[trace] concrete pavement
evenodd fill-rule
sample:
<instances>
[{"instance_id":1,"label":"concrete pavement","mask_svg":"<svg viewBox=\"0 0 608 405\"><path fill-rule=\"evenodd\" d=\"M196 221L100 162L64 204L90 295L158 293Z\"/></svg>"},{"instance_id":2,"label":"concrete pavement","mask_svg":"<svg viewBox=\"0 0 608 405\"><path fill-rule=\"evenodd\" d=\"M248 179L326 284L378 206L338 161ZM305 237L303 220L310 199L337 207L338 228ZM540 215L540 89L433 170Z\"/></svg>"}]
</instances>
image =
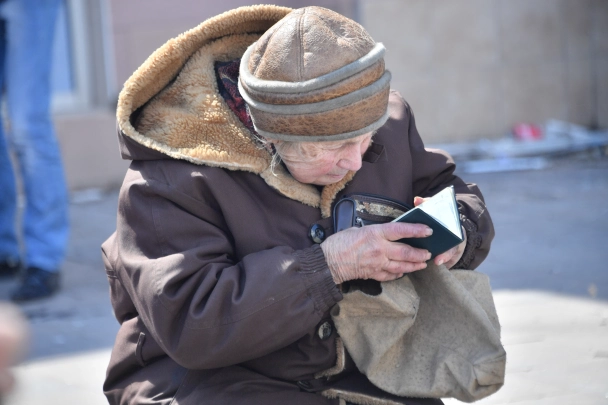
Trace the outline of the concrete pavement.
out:
<instances>
[{"instance_id":1,"label":"concrete pavement","mask_svg":"<svg viewBox=\"0 0 608 405\"><path fill-rule=\"evenodd\" d=\"M478 183L484 194L497 230L497 236L489 257L479 270L490 275L503 331L503 339L508 355L506 385L496 394L478 404L510 404L593 405L608 404L608 240L608 157L580 158L553 160L551 168L537 171L462 175L466 180ZM101 388L110 350L117 328L109 304L106 281L100 256L99 244L114 230L117 192L113 191L87 201L86 193L76 196L83 202L71 204L73 228L68 255L64 268L63 291L51 299L21 306L31 322L33 337L29 359L16 368L19 387L5 402L9 405L51 404L105 404ZM6 299L15 282L1 282L0 300ZM459 401L445 400L452 405Z\"/></svg>"}]
</instances>

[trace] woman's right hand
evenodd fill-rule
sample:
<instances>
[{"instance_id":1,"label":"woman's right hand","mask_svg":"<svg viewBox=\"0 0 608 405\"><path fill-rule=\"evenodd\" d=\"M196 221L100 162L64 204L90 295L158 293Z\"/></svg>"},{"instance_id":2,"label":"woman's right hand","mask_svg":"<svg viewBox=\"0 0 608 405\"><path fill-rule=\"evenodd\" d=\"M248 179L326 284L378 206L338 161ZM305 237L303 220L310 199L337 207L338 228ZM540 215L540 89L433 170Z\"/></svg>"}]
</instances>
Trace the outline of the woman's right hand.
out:
<instances>
[{"instance_id":1,"label":"woman's right hand","mask_svg":"<svg viewBox=\"0 0 608 405\"><path fill-rule=\"evenodd\" d=\"M425 237L432 235L432 229L422 224L392 223L372 225L359 228L350 228L330 236L321 245L325 257L334 280L338 284L354 279L374 279L378 281L388 281L396 279L407 273L426 268L426 261L430 259L431 255L427 250L415 248L403 243L394 241L404 238Z\"/></svg>"}]
</instances>

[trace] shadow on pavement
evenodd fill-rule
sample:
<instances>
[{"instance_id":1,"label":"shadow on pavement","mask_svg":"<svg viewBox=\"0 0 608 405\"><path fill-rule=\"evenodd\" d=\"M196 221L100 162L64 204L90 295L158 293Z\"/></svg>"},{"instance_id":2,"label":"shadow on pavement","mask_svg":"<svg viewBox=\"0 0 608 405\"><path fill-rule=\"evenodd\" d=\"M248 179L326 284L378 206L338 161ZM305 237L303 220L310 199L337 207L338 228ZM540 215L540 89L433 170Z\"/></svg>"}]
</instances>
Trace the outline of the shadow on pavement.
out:
<instances>
[{"instance_id":1,"label":"shadow on pavement","mask_svg":"<svg viewBox=\"0 0 608 405\"><path fill-rule=\"evenodd\" d=\"M545 170L478 174L461 174L466 181L477 183L484 194L486 202L494 221L497 235L488 259L477 269L491 276L493 290L537 290L606 301L608 297L608 272L604 271L608 258L608 159L602 158L590 161L554 160L551 167ZM67 259L63 268L63 288L54 298L21 306L31 322L33 337L29 360L112 347L118 326L109 303L107 282L101 259L100 245L115 229L117 191L113 191L94 201L71 204L72 231ZM15 282L0 282L0 300L6 300Z\"/></svg>"},{"instance_id":2,"label":"shadow on pavement","mask_svg":"<svg viewBox=\"0 0 608 405\"><path fill-rule=\"evenodd\" d=\"M19 305L30 322L32 336L29 355L29 360L112 347L118 328L118 324L113 315L108 296L108 285L100 253L100 245L115 230L118 191L105 194L98 200L70 205L71 233L67 256L62 268L61 290L51 298ZM0 300L8 300L12 289L16 286L17 280L4 281L0 282Z\"/></svg>"},{"instance_id":3,"label":"shadow on pavement","mask_svg":"<svg viewBox=\"0 0 608 405\"><path fill-rule=\"evenodd\" d=\"M608 158L585 161L575 161L564 159L553 160L551 167L538 171L531 171L461 175L469 182L476 182L482 191L496 228L496 235L489 257L477 270L490 274L493 290L513 289L540 290L582 297L608 300L608 273L604 270L608 259Z\"/></svg>"}]
</instances>

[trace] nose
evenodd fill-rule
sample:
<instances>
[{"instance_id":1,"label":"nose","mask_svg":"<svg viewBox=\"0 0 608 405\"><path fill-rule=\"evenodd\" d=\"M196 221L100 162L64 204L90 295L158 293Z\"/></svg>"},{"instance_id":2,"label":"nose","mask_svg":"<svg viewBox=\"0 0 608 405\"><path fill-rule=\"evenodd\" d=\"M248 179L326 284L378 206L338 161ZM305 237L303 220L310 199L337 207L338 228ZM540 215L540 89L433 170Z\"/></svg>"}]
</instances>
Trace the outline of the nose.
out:
<instances>
[{"instance_id":1,"label":"nose","mask_svg":"<svg viewBox=\"0 0 608 405\"><path fill-rule=\"evenodd\" d=\"M357 171L361 168L362 164L362 156L361 151L358 145L352 145L345 150L343 155L338 162L337 166L343 169L353 171Z\"/></svg>"}]
</instances>

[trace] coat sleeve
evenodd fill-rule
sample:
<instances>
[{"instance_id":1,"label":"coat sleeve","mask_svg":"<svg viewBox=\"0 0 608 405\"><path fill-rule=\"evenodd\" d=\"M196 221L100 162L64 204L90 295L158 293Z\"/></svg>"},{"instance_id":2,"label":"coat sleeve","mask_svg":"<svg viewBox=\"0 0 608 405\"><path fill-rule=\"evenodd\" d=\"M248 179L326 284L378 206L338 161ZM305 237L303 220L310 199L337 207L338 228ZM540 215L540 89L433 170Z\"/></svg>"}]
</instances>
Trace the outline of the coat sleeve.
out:
<instances>
[{"instance_id":1,"label":"coat sleeve","mask_svg":"<svg viewBox=\"0 0 608 405\"><path fill-rule=\"evenodd\" d=\"M415 119L410 107L405 102L409 121L408 127L410 148L413 168L413 196L428 197L432 196L448 186L453 185L454 187L462 224L467 234L467 244L460 260L453 268L474 269L487 257L494 234L494 227L483 197L476 184L466 183L454 174L455 164L452 158L447 152L437 149L426 149L415 125Z\"/></svg>"},{"instance_id":2,"label":"coat sleeve","mask_svg":"<svg viewBox=\"0 0 608 405\"><path fill-rule=\"evenodd\" d=\"M333 281L319 244L303 250L295 250L287 246L277 247L248 255L236 262L230 236L219 210L212 202L199 200L177 189L160 177L145 174L144 165L161 165L153 162L142 162L138 170L130 169L120 194L116 237L111 247L118 252L104 252L129 296L146 327L163 350L180 365L190 369L217 368L239 363L262 356L292 343L314 328L329 308L343 297Z\"/></svg>"}]
</instances>

